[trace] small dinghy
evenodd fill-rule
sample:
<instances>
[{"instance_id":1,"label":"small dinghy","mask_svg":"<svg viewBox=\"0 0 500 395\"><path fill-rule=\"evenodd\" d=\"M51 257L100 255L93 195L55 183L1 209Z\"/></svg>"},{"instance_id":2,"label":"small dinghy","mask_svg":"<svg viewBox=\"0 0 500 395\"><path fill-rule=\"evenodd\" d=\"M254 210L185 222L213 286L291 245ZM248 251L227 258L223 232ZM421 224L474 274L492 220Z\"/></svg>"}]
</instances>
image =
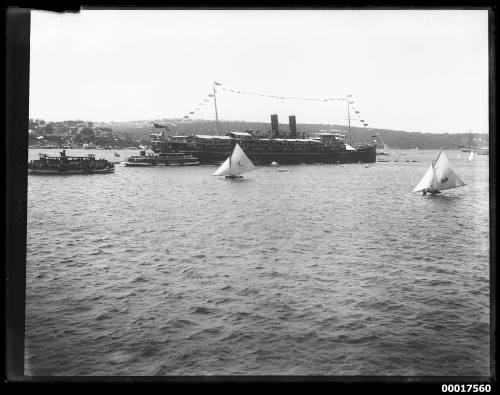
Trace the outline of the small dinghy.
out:
<instances>
[{"instance_id":1,"label":"small dinghy","mask_svg":"<svg viewBox=\"0 0 500 395\"><path fill-rule=\"evenodd\" d=\"M442 190L464 186L465 184L453 171L450 166L449 161L442 149L436 160L434 160L429 168L415 188L412 192L422 192L424 196L428 193L437 194Z\"/></svg>"},{"instance_id":2,"label":"small dinghy","mask_svg":"<svg viewBox=\"0 0 500 395\"><path fill-rule=\"evenodd\" d=\"M229 157L226 160L217 170L213 175L218 176L224 176L231 179L238 178L243 178L241 174L257 169L241 148L237 142L233 151Z\"/></svg>"}]
</instances>

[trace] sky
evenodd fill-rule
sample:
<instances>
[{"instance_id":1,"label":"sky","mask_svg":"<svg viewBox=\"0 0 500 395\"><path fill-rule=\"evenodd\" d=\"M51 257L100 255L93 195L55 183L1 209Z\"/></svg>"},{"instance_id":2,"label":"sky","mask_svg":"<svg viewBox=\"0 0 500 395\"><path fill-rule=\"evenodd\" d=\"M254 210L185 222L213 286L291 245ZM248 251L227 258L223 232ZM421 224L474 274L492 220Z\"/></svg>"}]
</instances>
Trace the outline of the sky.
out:
<instances>
[{"instance_id":1,"label":"sky","mask_svg":"<svg viewBox=\"0 0 500 395\"><path fill-rule=\"evenodd\" d=\"M296 115L298 123L348 124L346 95L351 95L356 114L350 108L351 126L363 126L357 115L370 127L430 133L488 132L488 12L484 10L84 10L77 14L60 14L42 11L32 11L30 50L30 117L53 121L76 119L106 122L171 118L215 119L213 97L213 81L218 81L216 95L219 120L270 121L270 114L277 114L281 122L286 123L289 115ZM272 98L255 94L285 97L324 99L335 98L344 100L328 101ZM234 93L229 90L254 94Z\"/></svg>"}]
</instances>

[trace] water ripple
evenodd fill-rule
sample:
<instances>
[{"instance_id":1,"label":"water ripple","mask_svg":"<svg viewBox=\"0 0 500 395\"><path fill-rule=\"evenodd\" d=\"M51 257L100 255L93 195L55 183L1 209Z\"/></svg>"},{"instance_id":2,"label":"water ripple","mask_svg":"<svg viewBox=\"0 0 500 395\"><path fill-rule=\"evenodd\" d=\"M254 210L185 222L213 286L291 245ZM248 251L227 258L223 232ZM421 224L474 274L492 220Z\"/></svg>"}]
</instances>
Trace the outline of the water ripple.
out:
<instances>
[{"instance_id":1,"label":"water ripple","mask_svg":"<svg viewBox=\"0 0 500 395\"><path fill-rule=\"evenodd\" d=\"M487 156L469 164L449 159L467 186L432 197L410 193L436 152L405 152L418 163L379 163L367 169L362 165L291 166L287 174L260 168L238 183L212 178L213 167L133 169L118 166L115 173L105 177L28 177L26 363L28 375L326 374L331 375L489 375L490 324L488 175Z\"/></svg>"}]
</instances>

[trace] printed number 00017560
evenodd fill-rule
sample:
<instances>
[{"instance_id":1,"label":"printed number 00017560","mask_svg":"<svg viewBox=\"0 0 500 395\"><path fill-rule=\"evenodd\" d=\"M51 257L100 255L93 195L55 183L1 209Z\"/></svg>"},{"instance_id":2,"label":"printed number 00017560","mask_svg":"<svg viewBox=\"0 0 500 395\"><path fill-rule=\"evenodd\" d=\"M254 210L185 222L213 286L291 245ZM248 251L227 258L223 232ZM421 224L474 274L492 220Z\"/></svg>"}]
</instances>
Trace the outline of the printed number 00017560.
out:
<instances>
[{"instance_id":1,"label":"printed number 00017560","mask_svg":"<svg viewBox=\"0 0 500 395\"><path fill-rule=\"evenodd\" d=\"M456 384L443 384L442 387L442 392L491 392L491 385L487 384L460 384L462 385Z\"/></svg>"}]
</instances>

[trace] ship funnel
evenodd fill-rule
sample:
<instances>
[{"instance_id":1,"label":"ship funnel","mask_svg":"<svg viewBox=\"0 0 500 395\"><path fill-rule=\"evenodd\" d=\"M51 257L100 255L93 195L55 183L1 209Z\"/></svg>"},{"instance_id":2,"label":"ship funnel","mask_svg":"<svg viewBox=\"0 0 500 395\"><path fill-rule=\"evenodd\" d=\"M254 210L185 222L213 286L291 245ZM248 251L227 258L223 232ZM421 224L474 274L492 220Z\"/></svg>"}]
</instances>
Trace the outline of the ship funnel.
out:
<instances>
[{"instance_id":1,"label":"ship funnel","mask_svg":"<svg viewBox=\"0 0 500 395\"><path fill-rule=\"evenodd\" d=\"M294 115L290 115L289 118L290 137L290 138L294 139L297 138L297 133L296 120L296 116Z\"/></svg>"},{"instance_id":2,"label":"ship funnel","mask_svg":"<svg viewBox=\"0 0 500 395\"><path fill-rule=\"evenodd\" d=\"M271 123L272 135L275 137L277 137L279 132L278 119L278 115L276 114L272 114L271 117Z\"/></svg>"}]
</instances>

